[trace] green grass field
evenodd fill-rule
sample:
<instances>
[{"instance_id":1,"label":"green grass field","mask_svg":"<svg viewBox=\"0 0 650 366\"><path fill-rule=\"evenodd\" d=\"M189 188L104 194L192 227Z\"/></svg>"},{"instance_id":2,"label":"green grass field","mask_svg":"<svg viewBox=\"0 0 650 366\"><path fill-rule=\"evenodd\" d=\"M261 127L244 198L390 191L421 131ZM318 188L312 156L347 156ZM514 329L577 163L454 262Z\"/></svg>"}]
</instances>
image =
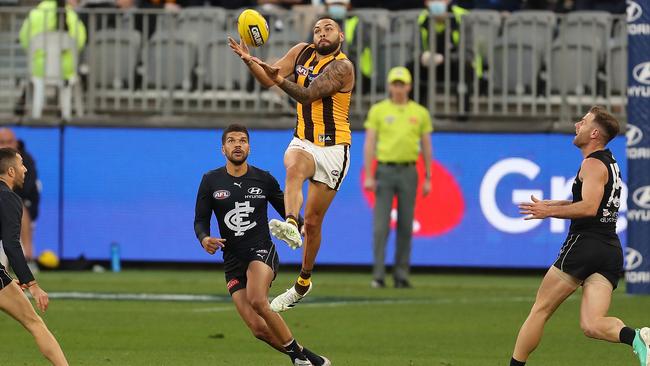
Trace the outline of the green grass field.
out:
<instances>
[{"instance_id":1,"label":"green grass field","mask_svg":"<svg viewBox=\"0 0 650 366\"><path fill-rule=\"evenodd\" d=\"M315 290L299 307L283 314L299 342L329 357L335 365L405 365L454 366L507 365L518 328L526 317L541 278L537 276L438 275L413 275L414 289L369 289L370 275L338 273L316 273ZM70 292L223 295L206 301L91 300L53 299L44 318L61 343L72 365L290 365L288 358L252 337L238 316L226 293L222 272L216 271L128 271L119 273L45 272L38 276L43 288L52 294ZM527 364L550 366L602 366L638 365L629 347L586 339L579 328L579 291L562 306L547 327L544 340ZM0 318L1 365L45 365L30 336L18 323L3 314ZM617 289L611 313L621 317L631 326L650 325L650 297L632 297ZM285 271L275 282L270 295L277 294L290 284L295 274Z\"/></svg>"}]
</instances>

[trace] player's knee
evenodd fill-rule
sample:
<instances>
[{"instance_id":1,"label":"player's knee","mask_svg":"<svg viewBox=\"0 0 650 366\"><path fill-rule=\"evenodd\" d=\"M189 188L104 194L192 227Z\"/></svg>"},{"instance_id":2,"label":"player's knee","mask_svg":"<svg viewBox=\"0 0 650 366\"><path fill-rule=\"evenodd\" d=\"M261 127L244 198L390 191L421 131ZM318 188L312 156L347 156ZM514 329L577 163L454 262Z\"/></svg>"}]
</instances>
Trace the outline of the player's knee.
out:
<instances>
[{"instance_id":1,"label":"player's knee","mask_svg":"<svg viewBox=\"0 0 650 366\"><path fill-rule=\"evenodd\" d=\"M26 329L32 333L38 332L45 328L46 328L45 324L41 317L35 313L26 316L22 321L22 323Z\"/></svg>"},{"instance_id":2,"label":"player's knee","mask_svg":"<svg viewBox=\"0 0 650 366\"><path fill-rule=\"evenodd\" d=\"M249 298L249 302L251 306L256 313L261 315L262 314L270 309L270 305L269 304L268 299L267 299L263 297L252 297L254 298Z\"/></svg>"},{"instance_id":3,"label":"player's knee","mask_svg":"<svg viewBox=\"0 0 650 366\"><path fill-rule=\"evenodd\" d=\"M544 320L548 320L551 316L553 313L553 308L549 305L551 304L539 303L535 303L532 308L531 311L531 315L537 316L543 318Z\"/></svg>"},{"instance_id":4,"label":"player's knee","mask_svg":"<svg viewBox=\"0 0 650 366\"><path fill-rule=\"evenodd\" d=\"M312 214L310 215L306 215L304 219L304 225L305 235L309 236L310 235L315 235L319 233L321 229L322 218L317 215Z\"/></svg>"},{"instance_id":5,"label":"player's knee","mask_svg":"<svg viewBox=\"0 0 650 366\"><path fill-rule=\"evenodd\" d=\"M597 328L593 322L583 320L580 324L582 330L585 336L591 338L597 338L598 333L598 329Z\"/></svg>"}]
</instances>

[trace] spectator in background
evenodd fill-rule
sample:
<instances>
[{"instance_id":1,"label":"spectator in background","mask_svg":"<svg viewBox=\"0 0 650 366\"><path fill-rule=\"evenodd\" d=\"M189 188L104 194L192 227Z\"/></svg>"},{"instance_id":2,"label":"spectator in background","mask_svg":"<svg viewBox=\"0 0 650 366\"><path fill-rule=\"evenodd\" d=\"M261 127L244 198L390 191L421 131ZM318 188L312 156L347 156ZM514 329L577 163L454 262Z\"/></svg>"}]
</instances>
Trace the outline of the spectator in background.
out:
<instances>
[{"instance_id":1,"label":"spectator in background","mask_svg":"<svg viewBox=\"0 0 650 366\"><path fill-rule=\"evenodd\" d=\"M350 0L325 0L326 11L328 16L337 21L345 37L345 43L342 48L352 62L361 72L361 92L365 93L369 91L370 81L375 70L375 60L373 59L372 40L372 32L376 31L378 35L376 39L378 46L381 39L382 31L381 24L368 22L355 15L348 14L352 8Z\"/></svg>"},{"instance_id":2,"label":"spectator in background","mask_svg":"<svg viewBox=\"0 0 650 366\"><path fill-rule=\"evenodd\" d=\"M397 239L393 275L395 288L408 288L412 286L409 281L411 245L414 213L418 182L416 165L421 149L423 155L426 171L422 192L425 196L431 191L431 171L432 151L431 138L432 124L429 112L426 108L409 99L412 82L411 74L406 67L394 67L388 74L389 92L390 98L373 105L370 110L365 123L366 133L364 148L364 158L365 174L364 189L375 192L375 202L373 227L374 259L372 288L385 288L385 251L390 225L393 198L397 196ZM374 176L372 169L375 156L378 163Z\"/></svg>"},{"instance_id":3,"label":"spectator in background","mask_svg":"<svg viewBox=\"0 0 650 366\"><path fill-rule=\"evenodd\" d=\"M471 80L471 76L475 71L478 78L482 77L482 62L474 63L475 70L472 69L472 61L470 57L465 58L466 64L461 67L459 61L460 26L462 22L462 17L469 12L472 7L472 1L462 0L424 0L425 7L420 14L418 18L419 32L422 52L420 60L422 68L420 74L420 103L427 101L429 73L434 69L436 74L436 81L445 81L445 68L441 66L445 61L445 57L449 57L451 69L449 77L451 82L458 82L460 69L464 71L466 76L465 80ZM435 51L431 49L431 37L435 37ZM414 65L409 63L408 68L414 71ZM431 29L436 34L430 35ZM469 98L469 91L464 97ZM431 27L429 21L435 22ZM468 83L468 91L472 84ZM447 32L447 27L451 29ZM448 33L451 38L447 38Z\"/></svg>"},{"instance_id":4,"label":"spectator in background","mask_svg":"<svg viewBox=\"0 0 650 366\"><path fill-rule=\"evenodd\" d=\"M23 186L14 191L22 199L23 205L23 210L20 237L25 257L33 273L37 268L34 259L35 258L34 251L33 238L34 224L38 216L39 211L40 191L38 177L35 162L33 158L26 150L24 142L17 139L15 134L10 128L0 128L0 148L11 148L19 151L23 159L23 163L27 170Z\"/></svg>"},{"instance_id":5,"label":"spectator in background","mask_svg":"<svg viewBox=\"0 0 650 366\"><path fill-rule=\"evenodd\" d=\"M19 38L23 48L29 51L29 44L31 39L42 32L57 31L63 31L68 33L77 43L77 52L81 52L86 42L86 29L84 25L73 8L74 4L70 3L66 4L66 0L43 0L36 8L30 11L28 17L21 26ZM77 72L74 68L73 55L67 51L62 54L62 66L64 79L69 80L76 76ZM45 52L41 50L37 50L33 57L31 71L33 76L42 77L44 73Z\"/></svg>"}]
</instances>

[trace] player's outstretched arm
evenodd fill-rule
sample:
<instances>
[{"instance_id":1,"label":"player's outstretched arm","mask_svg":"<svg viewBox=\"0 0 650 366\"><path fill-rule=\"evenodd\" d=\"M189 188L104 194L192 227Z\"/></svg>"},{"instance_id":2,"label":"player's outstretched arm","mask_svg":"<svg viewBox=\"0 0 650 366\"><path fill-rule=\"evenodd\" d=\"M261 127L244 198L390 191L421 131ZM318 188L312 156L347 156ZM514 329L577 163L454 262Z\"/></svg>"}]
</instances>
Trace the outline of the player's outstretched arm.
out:
<instances>
[{"instance_id":1,"label":"player's outstretched arm","mask_svg":"<svg viewBox=\"0 0 650 366\"><path fill-rule=\"evenodd\" d=\"M354 78L353 77L354 70L350 61L346 60L335 60L326 68L324 72L314 79L308 87L304 87L281 76L280 71L277 67L269 65L256 58L252 58L253 61L263 68L269 78L290 96L298 102L302 104L308 104L324 97L331 96L340 91L349 91L343 88L351 90Z\"/></svg>"},{"instance_id":2,"label":"player's outstretched arm","mask_svg":"<svg viewBox=\"0 0 650 366\"><path fill-rule=\"evenodd\" d=\"M262 67L253 61L253 57L250 53L248 46L241 40L238 44L232 37L228 37L230 47L236 55L237 54L248 67L251 73L261 85L267 88L275 85L274 81L269 77ZM304 43L299 43L293 47L279 60L272 66L278 68L279 74L285 77L289 76L293 71L293 67L299 53L308 44Z\"/></svg>"}]
</instances>

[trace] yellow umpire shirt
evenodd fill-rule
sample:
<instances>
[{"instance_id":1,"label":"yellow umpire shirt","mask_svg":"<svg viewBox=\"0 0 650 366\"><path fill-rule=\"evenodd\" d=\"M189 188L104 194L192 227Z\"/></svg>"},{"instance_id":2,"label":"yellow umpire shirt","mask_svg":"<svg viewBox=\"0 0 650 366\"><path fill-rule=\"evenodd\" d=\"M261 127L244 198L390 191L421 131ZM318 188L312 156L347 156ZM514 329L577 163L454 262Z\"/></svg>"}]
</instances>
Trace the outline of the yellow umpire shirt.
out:
<instances>
[{"instance_id":1,"label":"yellow umpire shirt","mask_svg":"<svg viewBox=\"0 0 650 366\"><path fill-rule=\"evenodd\" d=\"M388 163L405 163L417 161L420 151L420 141L423 134L433 131L432 122L428 110L419 104L411 100L405 105L394 104L389 98L372 106L369 111L367 119L364 124L364 128L376 131L377 137L376 157L379 162Z\"/></svg>"}]
</instances>

